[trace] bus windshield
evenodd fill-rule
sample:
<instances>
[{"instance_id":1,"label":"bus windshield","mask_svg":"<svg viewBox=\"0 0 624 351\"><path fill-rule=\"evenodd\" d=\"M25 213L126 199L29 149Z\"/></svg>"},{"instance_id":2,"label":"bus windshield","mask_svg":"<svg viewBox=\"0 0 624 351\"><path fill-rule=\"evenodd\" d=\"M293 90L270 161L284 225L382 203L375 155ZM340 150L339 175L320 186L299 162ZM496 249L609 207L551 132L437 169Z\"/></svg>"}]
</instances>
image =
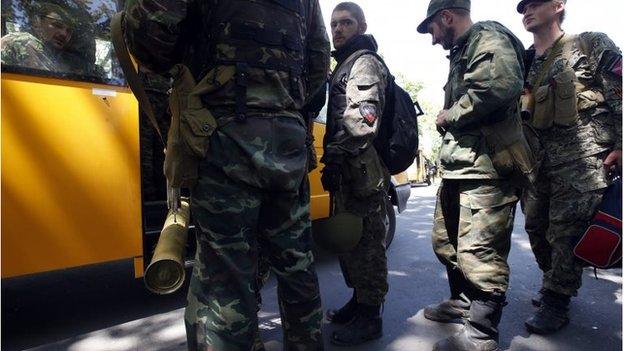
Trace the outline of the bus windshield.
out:
<instances>
[{"instance_id":1,"label":"bus windshield","mask_svg":"<svg viewBox=\"0 0 624 351\"><path fill-rule=\"evenodd\" d=\"M123 6L119 0L2 0L2 12L1 23L2 37L0 41L2 71L116 85L126 85L123 75L114 53L110 36L110 18Z\"/></svg>"}]
</instances>

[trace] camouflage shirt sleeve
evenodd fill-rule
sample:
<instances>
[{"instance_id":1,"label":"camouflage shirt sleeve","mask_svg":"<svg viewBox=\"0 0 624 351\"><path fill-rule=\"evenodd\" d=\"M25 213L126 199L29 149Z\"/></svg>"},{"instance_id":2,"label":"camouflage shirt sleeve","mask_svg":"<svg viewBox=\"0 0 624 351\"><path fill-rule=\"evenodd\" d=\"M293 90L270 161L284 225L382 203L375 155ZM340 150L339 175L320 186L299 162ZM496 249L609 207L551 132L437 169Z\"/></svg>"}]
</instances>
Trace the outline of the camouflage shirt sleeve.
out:
<instances>
[{"instance_id":1,"label":"camouflage shirt sleeve","mask_svg":"<svg viewBox=\"0 0 624 351\"><path fill-rule=\"evenodd\" d=\"M125 7L124 30L125 37L130 51L141 64L154 72L161 73L170 69L179 58L182 53L177 49L185 31L187 13L194 0L136 0L127 2Z\"/></svg>"},{"instance_id":2,"label":"camouflage shirt sleeve","mask_svg":"<svg viewBox=\"0 0 624 351\"><path fill-rule=\"evenodd\" d=\"M306 72L308 72L308 83L306 100L306 104L310 102L314 97L317 91L326 83L329 71L330 57L330 45L322 14L318 0L310 0L312 10L310 14L311 18L310 24L308 29L307 48Z\"/></svg>"},{"instance_id":3,"label":"camouflage shirt sleeve","mask_svg":"<svg viewBox=\"0 0 624 351\"><path fill-rule=\"evenodd\" d=\"M523 70L512 42L504 33L488 30L484 30L479 33L477 38L470 43L467 49L467 56L466 71L464 75L464 83L467 90L451 107L446 121L452 128L463 128L468 125L496 123L490 119L494 112L513 103L519 98L523 85Z\"/></svg>"},{"instance_id":4,"label":"camouflage shirt sleeve","mask_svg":"<svg viewBox=\"0 0 624 351\"><path fill-rule=\"evenodd\" d=\"M616 140L614 149L618 150L622 150L622 54L620 50L610 38L605 33L586 33L590 38L591 45L590 62L595 68L595 79L603 94L614 119L614 124Z\"/></svg>"},{"instance_id":5,"label":"camouflage shirt sleeve","mask_svg":"<svg viewBox=\"0 0 624 351\"><path fill-rule=\"evenodd\" d=\"M387 73L385 67L378 59L371 55L364 55L356 60L351 70L346 89L347 106L343 116L342 123L344 127L327 145L325 158L330 163L342 163L345 157L351 157L356 156L371 146L379 128L381 115L384 109L385 97L385 90L387 83Z\"/></svg>"}]
</instances>

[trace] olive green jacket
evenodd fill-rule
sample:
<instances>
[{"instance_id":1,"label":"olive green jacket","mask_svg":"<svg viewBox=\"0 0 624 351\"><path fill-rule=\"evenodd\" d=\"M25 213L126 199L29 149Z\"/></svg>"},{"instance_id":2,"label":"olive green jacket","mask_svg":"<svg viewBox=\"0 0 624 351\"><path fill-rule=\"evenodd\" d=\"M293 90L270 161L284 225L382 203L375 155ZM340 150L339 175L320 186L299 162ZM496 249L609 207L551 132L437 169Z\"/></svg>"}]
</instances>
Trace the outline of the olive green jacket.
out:
<instances>
[{"instance_id":1,"label":"olive green jacket","mask_svg":"<svg viewBox=\"0 0 624 351\"><path fill-rule=\"evenodd\" d=\"M476 22L470 29L457 40L450 53L450 68L448 80L445 88L445 103L444 108L448 110L447 126L443 131L443 140L439 156L444 178L451 179L497 179L501 178L492 164L491 156L497 145L488 145L481 128L507 119L516 118L519 98L523 87L523 55L524 49L521 43L507 28L496 22Z\"/></svg>"}]
</instances>

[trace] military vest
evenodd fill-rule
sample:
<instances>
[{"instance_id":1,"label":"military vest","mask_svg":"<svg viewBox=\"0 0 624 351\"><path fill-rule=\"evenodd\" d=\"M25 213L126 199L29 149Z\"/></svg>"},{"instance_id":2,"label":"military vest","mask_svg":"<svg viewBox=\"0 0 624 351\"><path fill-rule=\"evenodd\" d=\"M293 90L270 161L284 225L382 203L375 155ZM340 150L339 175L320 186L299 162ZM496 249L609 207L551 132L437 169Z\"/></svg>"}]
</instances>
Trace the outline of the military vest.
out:
<instances>
[{"instance_id":1,"label":"military vest","mask_svg":"<svg viewBox=\"0 0 624 351\"><path fill-rule=\"evenodd\" d=\"M548 129L555 125L565 127L575 126L580 118L579 113L597 108L606 102L603 93L592 84L592 74L589 69L587 60L590 43L586 43L580 35L565 35L553 47L549 55L553 55L553 62L549 64L549 56L534 81L529 82L533 90L535 105L531 121L532 126L540 130ZM551 78L548 72L553 70L557 70ZM561 67L552 67L555 63ZM586 78L581 81L578 76Z\"/></svg>"},{"instance_id":2,"label":"military vest","mask_svg":"<svg viewBox=\"0 0 624 351\"><path fill-rule=\"evenodd\" d=\"M589 33L578 35L566 35L562 37L560 46L554 45L549 55L556 55L549 66L548 57L534 62L527 79L534 96L534 107L530 123L539 133L541 142L552 166L599 153L611 148L615 140L612 129L603 127L613 123L603 92L595 77L596 72L592 65L593 60ZM543 75L541 84L538 80L540 74Z\"/></svg>"},{"instance_id":3,"label":"military vest","mask_svg":"<svg viewBox=\"0 0 624 351\"><path fill-rule=\"evenodd\" d=\"M208 107L234 107L236 116L242 118L250 111L296 111L302 108L305 96L303 74L305 51L305 39L307 35L306 16L306 1L298 0L217 0L209 10L209 19L205 21L207 28L204 29L209 44L207 66L208 75L217 75L220 67L229 66L235 67L235 73L232 79L220 89L205 97L204 101Z\"/></svg>"}]
</instances>

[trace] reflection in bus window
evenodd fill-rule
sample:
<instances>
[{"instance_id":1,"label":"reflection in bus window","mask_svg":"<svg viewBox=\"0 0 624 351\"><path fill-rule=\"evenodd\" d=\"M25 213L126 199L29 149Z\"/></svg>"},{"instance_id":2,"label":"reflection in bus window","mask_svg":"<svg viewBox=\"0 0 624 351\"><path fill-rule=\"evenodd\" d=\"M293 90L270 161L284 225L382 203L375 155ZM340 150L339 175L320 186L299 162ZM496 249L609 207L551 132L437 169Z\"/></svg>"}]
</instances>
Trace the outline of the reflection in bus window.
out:
<instances>
[{"instance_id":1,"label":"reflection in bus window","mask_svg":"<svg viewBox=\"0 0 624 351\"><path fill-rule=\"evenodd\" d=\"M121 71L114 55L109 30L110 17L117 11L117 1L113 0L2 0L2 37L0 43L2 70L25 73L120 85L124 83Z\"/></svg>"}]
</instances>

